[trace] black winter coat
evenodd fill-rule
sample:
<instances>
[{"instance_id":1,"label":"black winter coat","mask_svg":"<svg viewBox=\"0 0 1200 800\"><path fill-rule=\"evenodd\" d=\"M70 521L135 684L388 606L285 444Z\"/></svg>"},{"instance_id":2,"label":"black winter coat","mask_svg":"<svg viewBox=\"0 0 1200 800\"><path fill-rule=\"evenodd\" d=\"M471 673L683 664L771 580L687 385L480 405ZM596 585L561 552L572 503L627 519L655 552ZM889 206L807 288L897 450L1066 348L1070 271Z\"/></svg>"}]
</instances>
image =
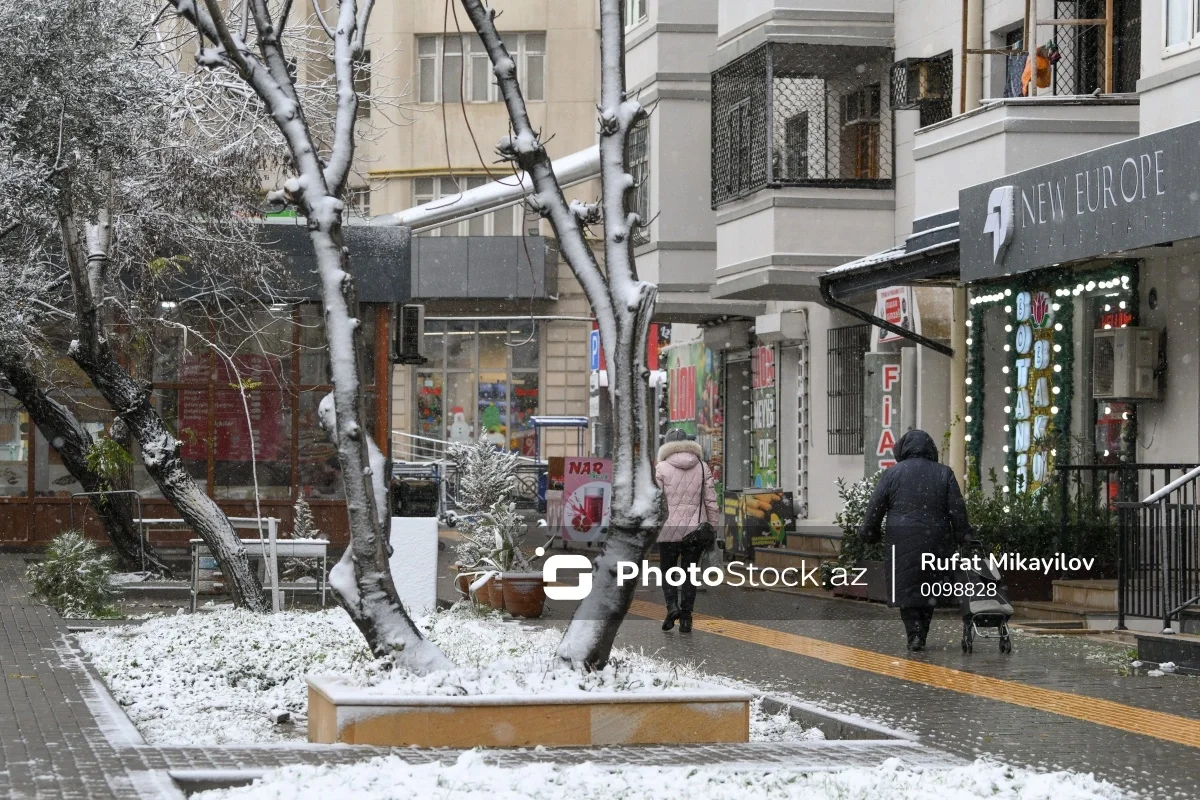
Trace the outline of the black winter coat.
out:
<instances>
[{"instance_id":1,"label":"black winter coat","mask_svg":"<svg viewBox=\"0 0 1200 800\"><path fill-rule=\"evenodd\" d=\"M883 473L868 505L860 533L866 541L873 542L880 539L880 527L886 515L886 567L889 583L894 579L895 587L889 586L889 605L904 607L932 607L937 598L921 595L921 584L945 579L944 574L921 569L921 553L932 553L942 558L952 552L956 544L966 541L971 535L964 501L952 470L938 462L938 451L932 439L925 431L913 430L904 434L897 446L897 463Z\"/></svg>"}]
</instances>

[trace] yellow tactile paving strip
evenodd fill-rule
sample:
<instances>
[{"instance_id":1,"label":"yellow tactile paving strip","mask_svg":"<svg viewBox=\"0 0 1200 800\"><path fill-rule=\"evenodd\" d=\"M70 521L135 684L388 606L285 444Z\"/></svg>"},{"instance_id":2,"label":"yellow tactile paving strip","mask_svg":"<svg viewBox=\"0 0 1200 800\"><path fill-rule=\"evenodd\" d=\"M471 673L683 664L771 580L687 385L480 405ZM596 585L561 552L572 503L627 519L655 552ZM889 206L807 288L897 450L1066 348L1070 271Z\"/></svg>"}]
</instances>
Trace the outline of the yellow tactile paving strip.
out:
<instances>
[{"instance_id":1,"label":"yellow tactile paving strip","mask_svg":"<svg viewBox=\"0 0 1200 800\"><path fill-rule=\"evenodd\" d=\"M1097 698L1049 689L910 660L745 623L699 614L694 616L694 629L700 631L954 692L981 697L1048 712L1108 727L1193 747L1200 747L1200 720L1140 708ZM629 613L657 619L665 614L665 607L635 599Z\"/></svg>"}]
</instances>

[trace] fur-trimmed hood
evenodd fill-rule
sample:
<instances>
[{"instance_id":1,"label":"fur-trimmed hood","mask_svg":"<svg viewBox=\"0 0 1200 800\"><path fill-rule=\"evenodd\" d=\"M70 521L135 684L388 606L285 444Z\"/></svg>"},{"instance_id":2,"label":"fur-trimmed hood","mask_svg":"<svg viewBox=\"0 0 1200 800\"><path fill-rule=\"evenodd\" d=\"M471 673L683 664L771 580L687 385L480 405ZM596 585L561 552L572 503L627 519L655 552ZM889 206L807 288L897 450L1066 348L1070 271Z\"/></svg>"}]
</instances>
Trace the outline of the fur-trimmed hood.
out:
<instances>
[{"instance_id":1,"label":"fur-trimmed hood","mask_svg":"<svg viewBox=\"0 0 1200 800\"><path fill-rule=\"evenodd\" d=\"M703 459L703 451L699 444L693 441L687 440L682 441L666 442L659 448L657 460L661 462L668 460L671 456L684 453L693 455L697 461Z\"/></svg>"}]
</instances>

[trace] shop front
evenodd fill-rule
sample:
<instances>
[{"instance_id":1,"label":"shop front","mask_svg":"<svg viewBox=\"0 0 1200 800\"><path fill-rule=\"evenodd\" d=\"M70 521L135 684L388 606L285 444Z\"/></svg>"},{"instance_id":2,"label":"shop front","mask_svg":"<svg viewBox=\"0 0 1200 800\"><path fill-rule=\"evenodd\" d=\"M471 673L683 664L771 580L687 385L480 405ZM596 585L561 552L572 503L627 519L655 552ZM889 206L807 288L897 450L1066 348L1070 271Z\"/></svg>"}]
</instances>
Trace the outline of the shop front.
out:
<instances>
[{"instance_id":1,"label":"shop front","mask_svg":"<svg viewBox=\"0 0 1200 800\"><path fill-rule=\"evenodd\" d=\"M971 481L987 488L993 476L1005 492L1034 492L1065 476L1074 467L1087 464L1098 502L1105 508L1143 494L1154 462L1194 462L1197 456L1195 359L1197 326L1196 239L1200 234L1200 167L1193 156L1200 146L1200 122L1113 145L965 189L960 194L960 272L970 291L967 343L966 440Z\"/></svg>"}]
</instances>

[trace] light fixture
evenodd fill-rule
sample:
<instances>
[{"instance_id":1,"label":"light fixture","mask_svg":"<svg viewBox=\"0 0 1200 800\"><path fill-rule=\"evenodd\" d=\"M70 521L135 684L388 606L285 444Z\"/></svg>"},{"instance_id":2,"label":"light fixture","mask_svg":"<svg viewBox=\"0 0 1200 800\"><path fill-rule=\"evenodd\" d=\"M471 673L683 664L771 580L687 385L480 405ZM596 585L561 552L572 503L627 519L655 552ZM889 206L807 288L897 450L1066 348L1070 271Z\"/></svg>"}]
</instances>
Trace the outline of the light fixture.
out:
<instances>
[{"instance_id":1,"label":"light fixture","mask_svg":"<svg viewBox=\"0 0 1200 800\"><path fill-rule=\"evenodd\" d=\"M1095 288L1096 284L1094 281L1089 281L1085 286L1085 291L1091 291Z\"/></svg>"},{"instance_id":2,"label":"light fixture","mask_svg":"<svg viewBox=\"0 0 1200 800\"><path fill-rule=\"evenodd\" d=\"M965 339L965 344L970 347L973 343L973 340L970 336Z\"/></svg>"},{"instance_id":3,"label":"light fixture","mask_svg":"<svg viewBox=\"0 0 1200 800\"><path fill-rule=\"evenodd\" d=\"M1059 408L1056 406L1052 406L1051 408L1051 412L1052 414L1056 414L1059 412Z\"/></svg>"},{"instance_id":4,"label":"light fixture","mask_svg":"<svg viewBox=\"0 0 1200 800\"><path fill-rule=\"evenodd\" d=\"M1009 447L1006 443L1006 445L1004 445L1002 449L1005 453L1009 452ZM1007 470L1007 466L1005 469Z\"/></svg>"},{"instance_id":5,"label":"light fixture","mask_svg":"<svg viewBox=\"0 0 1200 800\"><path fill-rule=\"evenodd\" d=\"M1057 353L1057 352L1061 352L1062 348L1063 347L1059 344L1054 344L1053 347L1053 351Z\"/></svg>"},{"instance_id":6,"label":"light fixture","mask_svg":"<svg viewBox=\"0 0 1200 800\"><path fill-rule=\"evenodd\" d=\"M1055 373L1060 372L1061 372L1062 368L1062 364L1055 364L1053 368Z\"/></svg>"},{"instance_id":7,"label":"light fixture","mask_svg":"<svg viewBox=\"0 0 1200 800\"><path fill-rule=\"evenodd\" d=\"M1005 288L1002 295L1006 297L1011 296L1012 292L1011 289Z\"/></svg>"},{"instance_id":8,"label":"light fixture","mask_svg":"<svg viewBox=\"0 0 1200 800\"><path fill-rule=\"evenodd\" d=\"M972 416L968 415L964 417L964 421L969 424L972 420Z\"/></svg>"},{"instance_id":9,"label":"light fixture","mask_svg":"<svg viewBox=\"0 0 1200 800\"><path fill-rule=\"evenodd\" d=\"M1005 332L1012 332L1012 325L1010 324L1006 324L1005 328Z\"/></svg>"},{"instance_id":10,"label":"light fixture","mask_svg":"<svg viewBox=\"0 0 1200 800\"><path fill-rule=\"evenodd\" d=\"M970 434L966 434L965 436L964 434L964 441L969 442L972 438Z\"/></svg>"},{"instance_id":11,"label":"light fixture","mask_svg":"<svg viewBox=\"0 0 1200 800\"><path fill-rule=\"evenodd\" d=\"M1062 331L1063 327L1062 323L1055 323L1054 327L1055 331Z\"/></svg>"},{"instance_id":12,"label":"light fixture","mask_svg":"<svg viewBox=\"0 0 1200 800\"><path fill-rule=\"evenodd\" d=\"M965 399L968 404L969 404L974 401L973 400L973 396L967 395Z\"/></svg>"},{"instance_id":13,"label":"light fixture","mask_svg":"<svg viewBox=\"0 0 1200 800\"><path fill-rule=\"evenodd\" d=\"M1054 386L1053 388L1052 386L1052 392L1055 394L1059 394L1061 390L1062 389L1058 386Z\"/></svg>"},{"instance_id":14,"label":"light fixture","mask_svg":"<svg viewBox=\"0 0 1200 800\"><path fill-rule=\"evenodd\" d=\"M1112 414L1112 410L1110 406L1106 406L1104 410L1105 415L1110 415Z\"/></svg>"},{"instance_id":15,"label":"light fixture","mask_svg":"<svg viewBox=\"0 0 1200 800\"><path fill-rule=\"evenodd\" d=\"M1010 345L1006 343L1003 348L1004 352L1009 352L1011 349Z\"/></svg>"},{"instance_id":16,"label":"light fixture","mask_svg":"<svg viewBox=\"0 0 1200 800\"><path fill-rule=\"evenodd\" d=\"M1057 311L1061 309L1061 305L1058 303L1053 303L1051 308L1055 311Z\"/></svg>"},{"instance_id":17,"label":"light fixture","mask_svg":"<svg viewBox=\"0 0 1200 800\"><path fill-rule=\"evenodd\" d=\"M1012 309L1011 305L1006 304L1004 307L1005 313L1011 313Z\"/></svg>"},{"instance_id":18,"label":"light fixture","mask_svg":"<svg viewBox=\"0 0 1200 800\"><path fill-rule=\"evenodd\" d=\"M1009 432L1010 430L1010 425L1006 424L1002 427L1005 432Z\"/></svg>"},{"instance_id":19,"label":"light fixture","mask_svg":"<svg viewBox=\"0 0 1200 800\"><path fill-rule=\"evenodd\" d=\"M1118 307L1123 310L1126 308L1126 301L1123 300L1118 303Z\"/></svg>"},{"instance_id":20,"label":"light fixture","mask_svg":"<svg viewBox=\"0 0 1200 800\"><path fill-rule=\"evenodd\" d=\"M1004 408L1004 413L1006 414L1011 413L1011 406L1007 405Z\"/></svg>"},{"instance_id":21,"label":"light fixture","mask_svg":"<svg viewBox=\"0 0 1200 800\"><path fill-rule=\"evenodd\" d=\"M1002 367L1002 371L1005 375L1009 373L1009 367L1006 365Z\"/></svg>"}]
</instances>

